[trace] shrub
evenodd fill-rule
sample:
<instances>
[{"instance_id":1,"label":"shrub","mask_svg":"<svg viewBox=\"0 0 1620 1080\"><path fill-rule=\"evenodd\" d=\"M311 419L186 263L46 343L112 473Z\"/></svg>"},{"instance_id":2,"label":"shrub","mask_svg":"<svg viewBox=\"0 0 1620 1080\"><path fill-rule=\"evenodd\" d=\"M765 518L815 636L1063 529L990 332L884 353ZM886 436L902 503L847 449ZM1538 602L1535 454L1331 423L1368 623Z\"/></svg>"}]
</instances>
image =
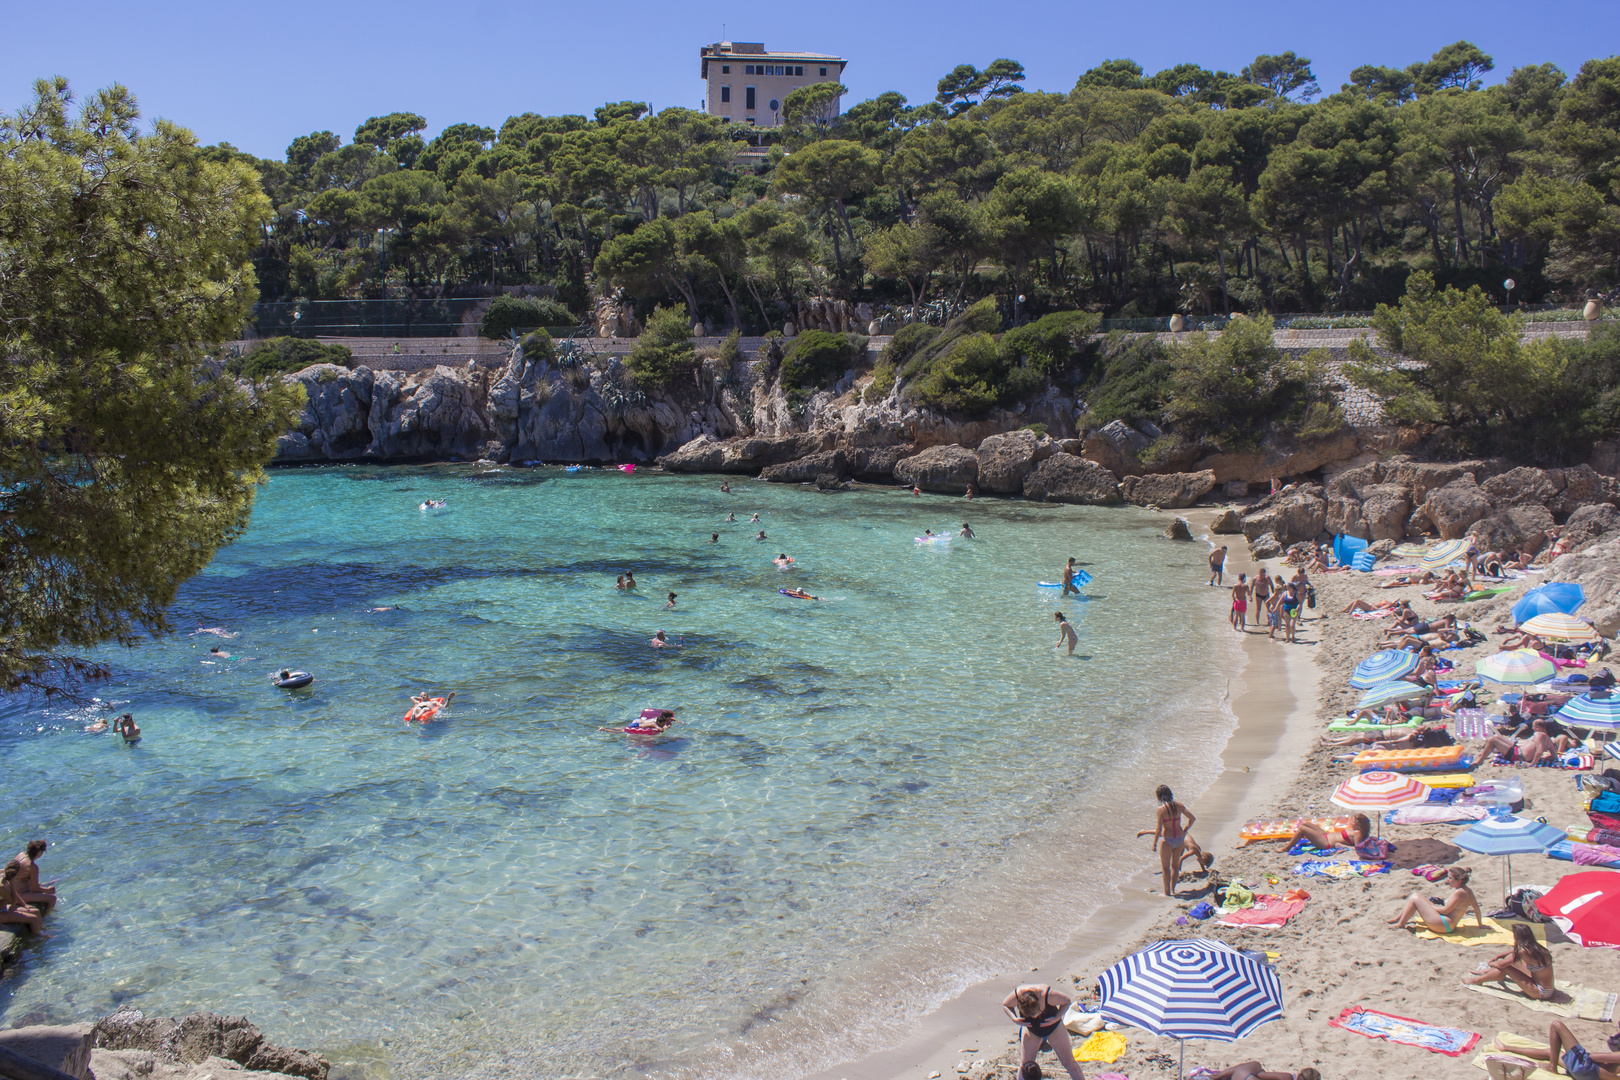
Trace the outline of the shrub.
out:
<instances>
[{"instance_id":1,"label":"shrub","mask_svg":"<svg viewBox=\"0 0 1620 1080\"><path fill-rule=\"evenodd\" d=\"M1086 394L1093 422L1100 425L1119 419L1131 424L1144 417L1158 418L1162 413L1171 371L1160 342L1151 336L1137 337L1122 331L1114 331L1097 347Z\"/></svg>"},{"instance_id":2,"label":"shrub","mask_svg":"<svg viewBox=\"0 0 1620 1080\"><path fill-rule=\"evenodd\" d=\"M914 322L900 328L885 347L881 355L881 360L896 369L903 368L916 352L929 344L939 336L941 329L919 322Z\"/></svg>"},{"instance_id":3,"label":"shrub","mask_svg":"<svg viewBox=\"0 0 1620 1080\"><path fill-rule=\"evenodd\" d=\"M1269 426L1298 434L1309 425L1312 434L1325 434L1344 425L1321 373L1320 359L1314 355L1297 362L1274 345L1274 325L1270 318L1234 320L1218 337L1203 335L1169 348L1170 384L1165 413L1188 439L1213 441L1225 449L1241 450L1255 447ZM1320 404L1326 408L1313 411L1311 406Z\"/></svg>"},{"instance_id":4,"label":"shrub","mask_svg":"<svg viewBox=\"0 0 1620 1080\"><path fill-rule=\"evenodd\" d=\"M785 355L781 370L781 385L787 392L811 392L824 388L854 364L864 353L867 338L858 335L812 330L799 334Z\"/></svg>"},{"instance_id":5,"label":"shrub","mask_svg":"<svg viewBox=\"0 0 1620 1080\"><path fill-rule=\"evenodd\" d=\"M225 367L228 374L256 381L283 373L298 371L316 364L328 363L347 367L352 359L352 351L344 345L328 344L305 338L281 337L266 339L246 353L227 362Z\"/></svg>"},{"instance_id":6,"label":"shrub","mask_svg":"<svg viewBox=\"0 0 1620 1080\"><path fill-rule=\"evenodd\" d=\"M544 329L538 329L523 338L520 345L524 357L529 360L537 360L550 361L556 357L556 351L553 340Z\"/></svg>"},{"instance_id":7,"label":"shrub","mask_svg":"<svg viewBox=\"0 0 1620 1080\"><path fill-rule=\"evenodd\" d=\"M1074 369L1082 359L1084 345L1100 326L1101 316L1093 313L1077 311L1065 311L1048 314L1033 322L1010 330L1002 337L1001 345L1010 357L1015 357L1043 376L1058 377Z\"/></svg>"},{"instance_id":8,"label":"shrub","mask_svg":"<svg viewBox=\"0 0 1620 1080\"><path fill-rule=\"evenodd\" d=\"M740 346L740 330L735 327L719 345L717 358L729 369L736 363L745 359Z\"/></svg>"},{"instance_id":9,"label":"shrub","mask_svg":"<svg viewBox=\"0 0 1620 1080\"><path fill-rule=\"evenodd\" d=\"M663 388L679 376L692 373L696 365L690 324L684 306L668 307L658 306L648 318L645 326L626 362L639 384L651 388Z\"/></svg>"},{"instance_id":10,"label":"shrub","mask_svg":"<svg viewBox=\"0 0 1620 1080\"><path fill-rule=\"evenodd\" d=\"M527 331L542 327L573 325L579 320L556 300L521 298L503 295L494 299L484 313L479 332L480 336L487 339L505 338L512 331Z\"/></svg>"},{"instance_id":11,"label":"shrub","mask_svg":"<svg viewBox=\"0 0 1620 1080\"><path fill-rule=\"evenodd\" d=\"M958 338L947 354L932 358L925 369L907 385L907 393L919 403L969 415L981 415L997 405L1009 403L1033 392L1045 380L1026 366L1011 362L994 338L980 330Z\"/></svg>"},{"instance_id":12,"label":"shrub","mask_svg":"<svg viewBox=\"0 0 1620 1080\"><path fill-rule=\"evenodd\" d=\"M863 393L862 400L868 404L875 404L885 399L892 390L896 380L896 371L894 366L885 360L880 360L874 369L872 378Z\"/></svg>"},{"instance_id":13,"label":"shrub","mask_svg":"<svg viewBox=\"0 0 1620 1080\"><path fill-rule=\"evenodd\" d=\"M922 347L915 349L909 359L901 368L902 377L908 381L917 376L934 361L948 354L963 337L977 333L989 334L999 329L1001 320L994 298L986 297L950 320Z\"/></svg>"}]
</instances>

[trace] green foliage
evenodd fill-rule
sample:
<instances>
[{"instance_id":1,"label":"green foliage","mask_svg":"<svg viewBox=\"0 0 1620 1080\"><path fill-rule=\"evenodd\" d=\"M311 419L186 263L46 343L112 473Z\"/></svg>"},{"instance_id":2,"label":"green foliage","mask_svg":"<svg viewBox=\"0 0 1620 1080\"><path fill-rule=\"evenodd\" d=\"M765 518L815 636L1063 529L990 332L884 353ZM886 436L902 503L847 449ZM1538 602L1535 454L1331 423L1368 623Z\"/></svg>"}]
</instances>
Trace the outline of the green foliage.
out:
<instances>
[{"instance_id":1,"label":"green foliage","mask_svg":"<svg viewBox=\"0 0 1620 1080\"><path fill-rule=\"evenodd\" d=\"M874 367L871 379L863 393L862 399L864 403L875 404L884 400L892 390L896 381L896 367L887 360L880 360Z\"/></svg>"},{"instance_id":2,"label":"green foliage","mask_svg":"<svg viewBox=\"0 0 1620 1080\"><path fill-rule=\"evenodd\" d=\"M119 85L93 94L73 117L66 80L37 82L35 100L17 114L0 115L0 386L0 687L56 686L92 669L62 653L167 630L176 589L246 527L256 486L282 432L297 420L303 401L301 388L268 381L251 391L210 375L206 357L240 331L257 291L249 256L272 210L251 169L240 161L204 157L190 133L162 119L142 135L135 100Z\"/></svg>"},{"instance_id":3,"label":"green foliage","mask_svg":"<svg viewBox=\"0 0 1620 1080\"><path fill-rule=\"evenodd\" d=\"M718 349L717 359L723 363L729 371L732 366L745 359L740 346L741 331L734 328L724 339Z\"/></svg>"},{"instance_id":4,"label":"green foliage","mask_svg":"<svg viewBox=\"0 0 1620 1080\"><path fill-rule=\"evenodd\" d=\"M1100 325L1101 317L1093 312L1063 311L1048 314L1032 322L1008 331L1001 339L1002 349L1045 377L1056 378L1072 372L1081 359L1085 345Z\"/></svg>"},{"instance_id":5,"label":"green foliage","mask_svg":"<svg viewBox=\"0 0 1620 1080\"><path fill-rule=\"evenodd\" d=\"M1274 323L1268 318L1234 320L1217 338L1203 333L1168 348L1170 376L1165 415L1175 423L1178 435L1194 440L1204 440L1229 450L1252 449L1269 430L1299 434L1309 425L1312 434L1323 434L1343 427L1316 357L1293 361L1273 343ZM1314 412L1313 404L1325 407Z\"/></svg>"},{"instance_id":6,"label":"green foliage","mask_svg":"<svg viewBox=\"0 0 1620 1080\"><path fill-rule=\"evenodd\" d=\"M488 339L506 338L512 331L527 331L543 327L575 325L578 321L573 314L556 301L548 298L522 298L504 295L494 298L480 322L479 336Z\"/></svg>"},{"instance_id":7,"label":"green foliage","mask_svg":"<svg viewBox=\"0 0 1620 1080\"><path fill-rule=\"evenodd\" d=\"M696 364L690 324L684 311L679 308L658 306L648 318L645 326L626 362L639 385L651 389L667 387L677 378L692 374Z\"/></svg>"},{"instance_id":8,"label":"green foliage","mask_svg":"<svg viewBox=\"0 0 1620 1080\"><path fill-rule=\"evenodd\" d=\"M1158 418L1162 416L1172 372L1162 344L1155 337L1130 335L1122 331L1113 331L1097 348L1091 367L1091 380L1086 392L1092 422L1102 426L1117 419L1133 424L1144 418Z\"/></svg>"},{"instance_id":9,"label":"green foliage","mask_svg":"<svg viewBox=\"0 0 1620 1080\"><path fill-rule=\"evenodd\" d=\"M867 339L859 335L810 330L798 335L784 358L781 370L781 384L787 392L812 392L823 388L852 366L864 355Z\"/></svg>"},{"instance_id":10,"label":"green foliage","mask_svg":"<svg viewBox=\"0 0 1620 1080\"><path fill-rule=\"evenodd\" d=\"M317 364L330 364L348 367L352 358L352 352L348 347L338 344L327 344L311 339L287 337L264 339L248 351L226 363L226 371L231 375L257 381L281 374L295 372Z\"/></svg>"},{"instance_id":11,"label":"green foliage","mask_svg":"<svg viewBox=\"0 0 1620 1080\"><path fill-rule=\"evenodd\" d=\"M903 368L916 353L934 341L941 333L940 328L917 322L902 326L892 337L882 354L882 361L893 368Z\"/></svg>"},{"instance_id":12,"label":"green foliage","mask_svg":"<svg viewBox=\"0 0 1620 1080\"><path fill-rule=\"evenodd\" d=\"M556 359L557 351L554 341L546 330L542 328L529 333L521 339L520 347L525 358L529 360L551 361Z\"/></svg>"},{"instance_id":13,"label":"green foliage","mask_svg":"<svg viewBox=\"0 0 1620 1080\"><path fill-rule=\"evenodd\" d=\"M976 330L957 338L947 351L933 358L906 387L907 396L916 403L970 416L982 415L997 405L1009 404L1034 392L1045 381L1028 367L1009 360L991 334Z\"/></svg>"}]
</instances>

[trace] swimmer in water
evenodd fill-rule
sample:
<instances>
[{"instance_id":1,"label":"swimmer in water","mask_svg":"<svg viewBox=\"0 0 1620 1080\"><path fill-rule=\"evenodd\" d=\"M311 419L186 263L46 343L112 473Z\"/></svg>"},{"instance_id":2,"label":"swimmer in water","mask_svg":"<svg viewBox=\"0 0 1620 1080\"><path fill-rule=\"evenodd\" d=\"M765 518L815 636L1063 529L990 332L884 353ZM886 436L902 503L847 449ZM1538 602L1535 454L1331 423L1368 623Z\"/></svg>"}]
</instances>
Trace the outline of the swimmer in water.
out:
<instances>
[{"instance_id":1,"label":"swimmer in water","mask_svg":"<svg viewBox=\"0 0 1620 1080\"><path fill-rule=\"evenodd\" d=\"M141 740L141 730L130 713L124 713L115 720L113 727L114 732L122 736L127 744L132 745Z\"/></svg>"},{"instance_id":2,"label":"swimmer in water","mask_svg":"<svg viewBox=\"0 0 1620 1080\"><path fill-rule=\"evenodd\" d=\"M218 659L229 659L231 655L216 646L210 649L210 655Z\"/></svg>"},{"instance_id":3,"label":"swimmer in water","mask_svg":"<svg viewBox=\"0 0 1620 1080\"><path fill-rule=\"evenodd\" d=\"M718 543L719 537L718 533L713 533L709 542L712 543Z\"/></svg>"},{"instance_id":4,"label":"swimmer in water","mask_svg":"<svg viewBox=\"0 0 1620 1080\"><path fill-rule=\"evenodd\" d=\"M1060 636L1056 645L1060 648L1067 644L1068 655L1073 655L1078 639L1077 633L1061 612L1055 612L1054 617L1060 631Z\"/></svg>"},{"instance_id":5,"label":"swimmer in water","mask_svg":"<svg viewBox=\"0 0 1620 1080\"><path fill-rule=\"evenodd\" d=\"M759 514L756 512L751 515L750 523L759 523L760 519Z\"/></svg>"},{"instance_id":6,"label":"swimmer in water","mask_svg":"<svg viewBox=\"0 0 1620 1080\"><path fill-rule=\"evenodd\" d=\"M964 522L959 533L960 536L966 538L973 538L976 536L968 523Z\"/></svg>"},{"instance_id":7,"label":"swimmer in water","mask_svg":"<svg viewBox=\"0 0 1620 1080\"><path fill-rule=\"evenodd\" d=\"M913 485L910 493L914 496L920 496L922 493L920 487Z\"/></svg>"},{"instance_id":8,"label":"swimmer in water","mask_svg":"<svg viewBox=\"0 0 1620 1080\"><path fill-rule=\"evenodd\" d=\"M801 588L780 590L783 594L794 598L814 600L818 601L823 598L809 594L806 590Z\"/></svg>"},{"instance_id":9,"label":"swimmer in water","mask_svg":"<svg viewBox=\"0 0 1620 1080\"><path fill-rule=\"evenodd\" d=\"M637 588L637 584L632 571L625 574L625 582L624 586L625 590L633 590Z\"/></svg>"},{"instance_id":10,"label":"swimmer in water","mask_svg":"<svg viewBox=\"0 0 1620 1080\"><path fill-rule=\"evenodd\" d=\"M673 592L669 592L667 595L666 609L674 609L676 606L677 594Z\"/></svg>"},{"instance_id":11,"label":"swimmer in water","mask_svg":"<svg viewBox=\"0 0 1620 1080\"><path fill-rule=\"evenodd\" d=\"M731 487L728 481L723 481L718 489L723 493L731 493Z\"/></svg>"},{"instance_id":12,"label":"swimmer in water","mask_svg":"<svg viewBox=\"0 0 1620 1080\"><path fill-rule=\"evenodd\" d=\"M728 523L735 523L736 521L735 513L728 513L728 517L724 520Z\"/></svg>"},{"instance_id":13,"label":"swimmer in water","mask_svg":"<svg viewBox=\"0 0 1620 1080\"><path fill-rule=\"evenodd\" d=\"M622 590L625 588L624 575L620 574L617 578L615 586L615 590Z\"/></svg>"},{"instance_id":14,"label":"swimmer in water","mask_svg":"<svg viewBox=\"0 0 1620 1080\"><path fill-rule=\"evenodd\" d=\"M766 534L764 530L761 530L758 534L755 539L757 541L764 541L768 539Z\"/></svg>"},{"instance_id":15,"label":"swimmer in water","mask_svg":"<svg viewBox=\"0 0 1620 1080\"><path fill-rule=\"evenodd\" d=\"M930 529L925 528L924 537L933 537L935 536Z\"/></svg>"},{"instance_id":16,"label":"swimmer in water","mask_svg":"<svg viewBox=\"0 0 1620 1080\"><path fill-rule=\"evenodd\" d=\"M601 727L597 730L610 732L623 730L627 734L655 734L664 732L677 720L672 710L661 710L656 717L639 717L623 728Z\"/></svg>"},{"instance_id":17,"label":"swimmer in water","mask_svg":"<svg viewBox=\"0 0 1620 1080\"><path fill-rule=\"evenodd\" d=\"M772 563L780 568L784 568L789 565L793 564L794 560L781 552L778 557Z\"/></svg>"},{"instance_id":18,"label":"swimmer in water","mask_svg":"<svg viewBox=\"0 0 1620 1080\"><path fill-rule=\"evenodd\" d=\"M681 647L676 643L669 642L665 631L660 629L649 642L650 646L654 648L676 648Z\"/></svg>"},{"instance_id":19,"label":"swimmer in water","mask_svg":"<svg viewBox=\"0 0 1620 1080\"><path fill-rule=\"evenodd\" d=\"M87 733L100 733L104 732L108 729L109 725L104 717L99 717L89 725L82 729Z\"/></svg>"}]
</instances>

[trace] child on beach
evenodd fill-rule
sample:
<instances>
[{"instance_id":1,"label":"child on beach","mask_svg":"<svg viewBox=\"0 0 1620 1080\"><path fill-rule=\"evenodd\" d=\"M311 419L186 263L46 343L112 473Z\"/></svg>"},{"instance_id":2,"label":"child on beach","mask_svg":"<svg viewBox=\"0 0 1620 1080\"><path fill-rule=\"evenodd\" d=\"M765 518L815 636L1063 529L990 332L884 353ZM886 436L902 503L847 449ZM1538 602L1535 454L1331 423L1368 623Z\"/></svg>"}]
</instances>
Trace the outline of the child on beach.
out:
<instances>
[{"instance_id":1,"label":"child on beach","mask_svg":"<svg viewBox=\"0 0 1620 1080\"><path fill-rule=\"evenodd\" d=\"M1247 582L1245 573L1240 573L1238 583L1231 587L1232 593L1232 604L1230 621L1234 629L1240 632L1245 632L1248 598L1251 586Z\"/></svg>"}]
</instances>

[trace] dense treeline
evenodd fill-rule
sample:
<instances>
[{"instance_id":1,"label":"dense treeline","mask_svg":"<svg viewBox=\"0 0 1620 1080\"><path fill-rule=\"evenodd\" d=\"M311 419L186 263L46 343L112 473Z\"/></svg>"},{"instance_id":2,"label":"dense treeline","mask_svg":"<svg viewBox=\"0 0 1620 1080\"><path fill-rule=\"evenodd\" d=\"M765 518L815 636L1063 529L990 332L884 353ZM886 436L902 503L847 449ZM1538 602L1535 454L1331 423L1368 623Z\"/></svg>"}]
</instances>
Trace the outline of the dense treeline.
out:
<instances>
[{"instance_id":1,"label":"dense treeline","mask_svg":"<svg viewBox=\"0 0 1620 1080\"><path fill-rule=\"evenodd\" d=\"M796 91L785 103L786 128L766 135L677 107L648 116L640 103L606 104L593 117L518 115L496 129L458 122L427 142L424 118L403 112L365 121L348 145L326 130L294 140L284 161L254 160L223 144L209 152L253 164L276 208L255 258L263 298L381 297L385 270L390 296L484 295L517 284L549 285L576 316L589 304L590 278L627 289L646 313L656 303L678 303L715 325L778 326L802 298L825 295L906 306L941 300L955 311L992 294L1008 314L1021 293L1024 313L1081 308L1115 315L1362 310L1399 298L1411 271L1428 272L1440 287L1480 285L1500 301L1504 276L1518 281L1513 301L1572 300L1620 279L1620 56L1587 62L1572 79L1550 63L1516 69L1499 85L1481 87L1493 60L1465 41L1404 68L1360 67L1337 93L1322 97L1306 58L1262 55L1236 75L1185 64L1148 76L1131 60L1113 60L1082 74L1069 94L1023 91L1019 64L961 65L940 81L938 100L917 106L890 92L829 117L827 85ZM746 137L775 139L763 164L739 166L736 154Z\"/></svg>"}]
</instances>

